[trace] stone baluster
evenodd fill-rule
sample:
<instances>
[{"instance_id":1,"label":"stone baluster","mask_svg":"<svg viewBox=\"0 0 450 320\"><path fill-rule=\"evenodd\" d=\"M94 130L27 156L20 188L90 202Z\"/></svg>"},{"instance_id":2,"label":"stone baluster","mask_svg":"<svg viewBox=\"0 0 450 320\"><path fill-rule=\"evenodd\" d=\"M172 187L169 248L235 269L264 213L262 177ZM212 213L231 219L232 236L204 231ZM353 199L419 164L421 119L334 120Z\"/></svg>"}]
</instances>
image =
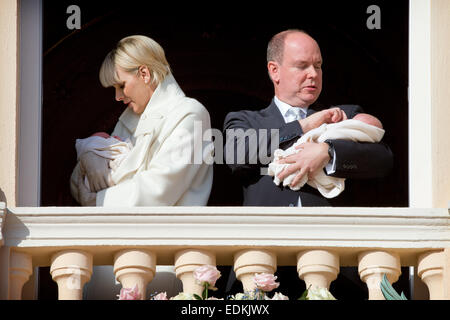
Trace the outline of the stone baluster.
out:
<instances>
[{"instance_id":1,"label":"stone baluster","mask_svg":"<svg viewBox=\"0 0 450 320\"><path fill-rule=\"evenodd\" d=\"M339 271L340 262L339 261L339 256L333 252L325 250L308 250L299 253L297 256L297 269L299 277L306 282L306 288L313 287L320 287L329 289L330 283L335 280Z\"/></svg>"},{"instance_id":2,"label":"stone baluster","mask_svg":"<svg viewBox=\"0 0 450 320\"><path fill-rule=\"evenodd\" d=\"M418 259L418 275L427 286L429 293L429 300L444 300L444 277L443 273L444 267L444 251L439 252L428 252L420 255Z\"/></svg>"},{"instance_id":3,"label":"stone baluster","mask_svg":"<svg viewBox=\"0 0 450 320\"><path fill-rule=\"evenodd\" d=\"M235 254L234 259L234 269L237 279L241 281L244 291L252 291L256 288L253 280L254 275L258 273L265 273L274 274L277 268L277 259L275 254L271 252L266 250L252 249L246 249L239 252Z\"/></svg>"},{"instance_id":4,"label":"stone baluster","mask_svg":"<svg viewBox=\"0 0 450 320\"><path fill-rule=\"evenodd\" d=\"M22 300L22 289L24 285L28 280L33 271L32 264L32 258L30 254L25 253L21 252L11 251L10 255L9 276L9 299L14 300Z\"/></svg>"},{"instance_id":5,"label":"stone baluster","mask_svg":"<svg viewBox=\"0 0 450 320\"><path fill-rule=\"evenodd\" d=\"M121 283L122 287L132 289L136 284L143 301L146 297L146 291L148 283L153 279L156 271L156 256L154 253L147 250L135 249L126 249L116 253L114 257L114 273L117 280Z\"/></svg>"},{"instance_id":6,"label":"stone baluster","mask_svg":"<svg viewBox=\"0 0 450 320\"><path fill-rule=\"evenodd\" d=\"M91 253L80 250L65 250L54 254L51 258L51 263L50 272L54 281L57 282L58 288L58 300L81 300L84 286L91 278L93 267L93 257Z\"/></svg>"},{"instance_id":7,"label":"stone baluster","mask_svg":"<svg viewBox=\"0 0 450 320\"><path fill-rule=\"evenodd\" d=\"M193 275L194 270L198 267L205 265L209 265L216 266L216 261L215 254L205 250L193 249L187 249L176 253L175 256L175 270L177 278L180 279L183 284L183 292L185 293L201 295L203 290L203 286L199 285L196 281Z\"/></svg>"},{"instance_id":8,"label":"stone baluster","mask_svg":"<svg viewBox=\"0 0 450 320\"><path fill-rule=\"evenodd\" d=\"M359 254L358 257L359 265L358 270L361 280L367 284L369 295L369 300L385 300L385 299L381 291L380 284L384 274L386 274L388 280L391 284L397 281L401 273L401 268L400 259L398 254L384 251L367 251Z\"/></svg>"}]
</instances>

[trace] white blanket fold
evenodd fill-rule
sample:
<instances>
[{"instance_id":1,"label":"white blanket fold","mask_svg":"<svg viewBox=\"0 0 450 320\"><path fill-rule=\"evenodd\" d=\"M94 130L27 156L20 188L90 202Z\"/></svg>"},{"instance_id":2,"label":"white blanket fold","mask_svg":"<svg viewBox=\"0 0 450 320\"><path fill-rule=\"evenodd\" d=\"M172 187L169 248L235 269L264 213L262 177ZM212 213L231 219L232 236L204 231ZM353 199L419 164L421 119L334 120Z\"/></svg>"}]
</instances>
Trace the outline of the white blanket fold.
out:
<instances>
[{"instance_id":1,"label":"white blanket fold","mask_svg":"<svg viewBox=\"0 0 450 320\"><path fill-rule=\"evenodd\" d=\"M291 164L280 164L278 161L290 155L301 152L301 149L295 149L296 146L307 142L322 142L335 139L350 140L357 142L371 142L373 143L381 141L385 131L375 126L370 125L358 120L350 119L331 124L323 124L319 127L308 132L296 141L292 146L285 150L279 149L275 150L273 160L269 165L268 170L268 174L274 177L274 183L278 186L281 182L277 176L286 168ZM287 177L283 181L283 186L288 186L293 190L297 191L307 183L318 190L325 198L333 198L340 194L345 189L345 179L332 177L326 175L322 168L307 177L306 175L297 185L292 186L291 183L299 171L295 172Z\"/></svg>"},{"instance_id":2,"label":"white blanket fold","mask_svg":"<svg viewBox=\"0 0 450 320\"><path fill-rule=\"evenodd\" d=\"M129 138L124 141L119 140L113 137L105 138L97 136L93 136L83 139L76 139L75 147L77 152L77 159L78 161L81 155L87 152L93 152L98 155L102 157L110 160L109 165L112 174L117 170L124 159L129 154L133 147L133 146ZM85 175L84 180L85 185L89 188L89 183Z\"/></svg>"}]
</instances>

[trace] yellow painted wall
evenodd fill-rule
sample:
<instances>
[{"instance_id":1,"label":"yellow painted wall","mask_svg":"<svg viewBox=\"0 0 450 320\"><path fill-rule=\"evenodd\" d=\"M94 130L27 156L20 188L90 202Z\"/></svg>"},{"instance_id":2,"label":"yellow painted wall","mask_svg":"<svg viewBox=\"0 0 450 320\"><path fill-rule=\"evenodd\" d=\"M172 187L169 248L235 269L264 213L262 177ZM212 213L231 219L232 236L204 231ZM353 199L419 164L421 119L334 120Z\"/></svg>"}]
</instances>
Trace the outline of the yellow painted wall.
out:
<instances>
[{"instance_id":1,"label":"yellow painted wall","mask_svg":"<svg viewBox=\"0 0 450 320\"><path fill-rule=\"evenodd\" d=\"M0 201L6 202L8 206L15 206L17 198L17 145L18 137L17 132L19 85L18 87L18 0L0 0L0 9L0 78Z\"/></svg>"}]
</instances>

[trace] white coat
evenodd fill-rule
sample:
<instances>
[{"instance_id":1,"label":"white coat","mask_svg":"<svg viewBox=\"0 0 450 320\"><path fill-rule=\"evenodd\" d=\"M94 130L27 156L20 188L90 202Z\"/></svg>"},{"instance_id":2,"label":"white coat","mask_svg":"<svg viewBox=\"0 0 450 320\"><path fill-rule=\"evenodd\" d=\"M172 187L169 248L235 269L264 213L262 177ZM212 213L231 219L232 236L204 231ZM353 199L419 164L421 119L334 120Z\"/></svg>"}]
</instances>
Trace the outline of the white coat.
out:
<instances>
[{"instance_id":1,"label":"white coat","mask_svg":"<svg viewBox=\"0 0 450 320\"><path fill-rule=\"evenodd\" d=\"M211 191L213 175L212 156L214 150L211 138L209 113L201 103L194 99L186 97L172 75L168 74L165 79L156 89L142 114L138 115L128 108L120 117L112 134L125 138L129 138L134 146L132 150L113 173L112 178L115 186L97 192L96 206L201 206L206 205Z\"/></svg>"}]
</instances>

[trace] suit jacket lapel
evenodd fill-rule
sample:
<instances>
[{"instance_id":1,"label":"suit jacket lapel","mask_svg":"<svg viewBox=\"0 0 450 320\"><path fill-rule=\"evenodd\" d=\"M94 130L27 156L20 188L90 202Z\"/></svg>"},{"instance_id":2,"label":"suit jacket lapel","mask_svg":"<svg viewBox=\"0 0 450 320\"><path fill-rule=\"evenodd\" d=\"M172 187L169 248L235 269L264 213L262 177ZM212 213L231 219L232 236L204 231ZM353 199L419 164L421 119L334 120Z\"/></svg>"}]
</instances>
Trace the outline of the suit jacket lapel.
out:
<instances>
[{"instance_id":1,"label":"suit jacket lapel","mask_svg":"<svg viewBox=\"0 0 450 320\"><path fill-rule=\"evenodd\" d=\"M311 115L316 112L316 111L312 109L309 107L308 106L307 113L307 117Z\"/></svg>"},{"instance_id":2,"label":"suit jacket lapel","mask_svg":"<svg viewBox=\"0 0 450 320\"><path fill-rule=\"evenodd\" d=\"M268 128L279 127L283 126L285 123L284 119L279 109L276 105L273 99L271 103L264 111L265 115L267 115L267 121L266 125Z\"/></svg>"}]
</instances>

